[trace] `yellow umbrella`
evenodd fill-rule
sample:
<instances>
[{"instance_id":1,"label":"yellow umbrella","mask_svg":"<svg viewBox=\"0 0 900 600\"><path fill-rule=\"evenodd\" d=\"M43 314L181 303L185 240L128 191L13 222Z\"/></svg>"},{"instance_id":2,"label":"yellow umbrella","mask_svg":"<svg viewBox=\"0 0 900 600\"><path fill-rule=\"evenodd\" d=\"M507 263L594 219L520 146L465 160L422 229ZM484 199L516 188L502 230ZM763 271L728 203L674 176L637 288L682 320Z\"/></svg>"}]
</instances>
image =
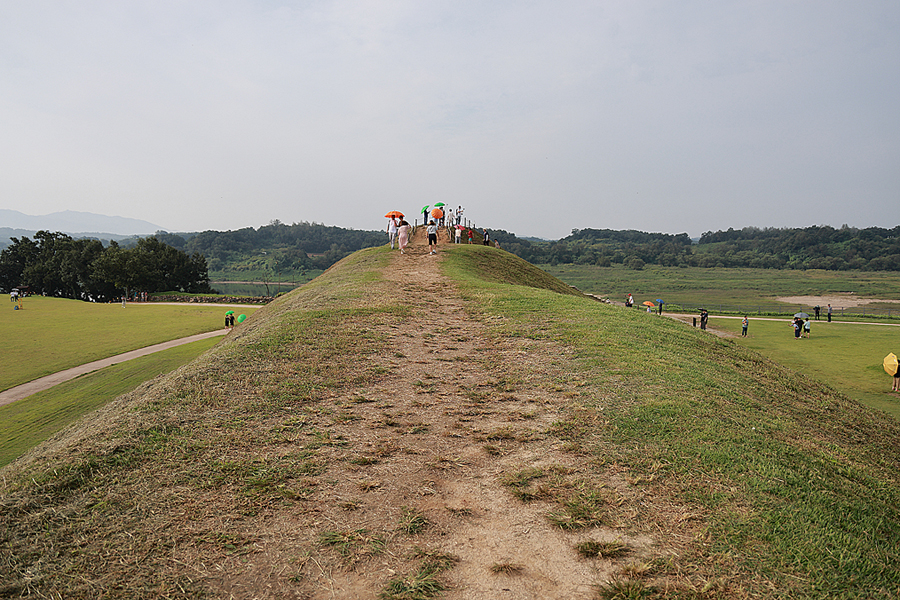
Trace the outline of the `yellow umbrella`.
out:
<instances>
[{"instance_id":1,"label":"yellow umbrella","mask_svg":"<svg viewBox=\"0 0 900 600\"><path fill-rule=\"evenodd\" d=\"M898 360L897 356L893 353L889 353L885 358L883 364L884 368L888 375L895 376L898 371Z\"/></svg>"}]
</instances>

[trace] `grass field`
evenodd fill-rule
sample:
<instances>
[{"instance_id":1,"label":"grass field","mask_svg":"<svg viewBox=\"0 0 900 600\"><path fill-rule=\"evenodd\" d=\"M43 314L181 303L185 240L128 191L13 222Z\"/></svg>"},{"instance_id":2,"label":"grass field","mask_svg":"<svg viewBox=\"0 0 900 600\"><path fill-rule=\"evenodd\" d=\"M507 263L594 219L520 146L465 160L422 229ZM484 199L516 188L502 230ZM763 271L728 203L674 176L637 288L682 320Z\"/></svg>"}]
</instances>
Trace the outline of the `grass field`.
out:
<instances>
[{"instance_id":1,"label":"grass field","mask_svg":"<svg viewBox=\"0 0 900 600\"><path fill-rule=\"evenodd\" d=\"M53 435L83 415L160 374L167 373L188 362L220 341L218 337L187 344L122 363L79 377L0 408L0 467L4 466L37 444Z\"/></svg>"},{"instance_id":2,"label":"grass field","mask_svg":"<svg viewBox=\"0 0 900 600\"><path fill-rule=\"evenodd\" d=\"M196 304L164 305L152 303L133 303L124 308L119 304L97 304L57 298L32 297L24 300L24 310L12 310L11 303L0 317L0 331L3 341L0 351L0 391L40 377L82 364L151 345L192 335L222 329L226 307ZM249 315L257 309L255 305L234 310Z\"/></svg>"},{"instance_id":3,"label":"grass field","mask_svg":"<svg viewBox=\"0 0 900 600\"><path fill-rule=\"evenodd\" d=\"M777 302L777 297L850 293L861 297L900 300L900 273L847 271L698 268L684 268L648 266L641 270L628 269L620 265L605 267L577 265L541 265L543 269L567 283L585 292L623 301L628 293L632 293L638 303L659 298L671 304L702 306L714 311L721 307L732 307L755 311L755 307L782 307L785 312L792 312L801 306ZM900 306L894 304L876 305L869 306L891 309L895 315L900 316Z\"/></svg>"},{"instance_id":4,"label":"grass field","mask_svg":"<svg viewBox=\"0 0 900 600\"><path fill-rule=\"evenodd\" d=\"M900 327L887 325L869 325L865 324L811 321L811 338L795 340L792 327L787 320L751 319L747 338L737 338L736 342L758 351L777 362L825 383L870 406L885 411L900 420L900 396L890 393L891 380L882 367L883 358L890 352L900 353ZM716 318L712 316L709 325L739 335L741 327L739 318Z\"/></svg>"}]
</instances>

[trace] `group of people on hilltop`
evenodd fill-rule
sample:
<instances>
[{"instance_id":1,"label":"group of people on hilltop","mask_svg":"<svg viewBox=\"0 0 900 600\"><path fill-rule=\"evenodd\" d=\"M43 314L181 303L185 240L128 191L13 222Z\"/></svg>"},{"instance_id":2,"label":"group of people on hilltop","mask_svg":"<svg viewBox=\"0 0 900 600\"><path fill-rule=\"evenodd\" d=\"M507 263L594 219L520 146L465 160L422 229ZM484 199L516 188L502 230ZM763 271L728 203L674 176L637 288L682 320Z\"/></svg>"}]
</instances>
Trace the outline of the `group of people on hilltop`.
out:
<instances>
[{"instance_id":1,"label":"group of people on hilltop","mask_svg":"<svg viewBox=\"0 0 900 600\"><path fill-rule=\"evenodd\" d=\"M394 249L396 243L402 255L408 243L411 227L409 223L399 216L388 217L387 231L391 249ZM462 243L464 233L470 245L474 243L474 229L470 227L465 227L459 223L462 217L463 208L460 206L457 210L456 215L457 225L451 225L454 219L450 218L448 228L453 230L453 238L456 244ZM444 217L436 217L427 221L426 230L429 242L430 254L436 254L437 240L437 232L443 225ZM491 246L492 240L488 231L485 227L481 232L483 245ZM497 248L501 247L498 241L494 239L493 244ZM452 216L452 210L447 209L448 214Z\"/></svg>"}]
</instances>

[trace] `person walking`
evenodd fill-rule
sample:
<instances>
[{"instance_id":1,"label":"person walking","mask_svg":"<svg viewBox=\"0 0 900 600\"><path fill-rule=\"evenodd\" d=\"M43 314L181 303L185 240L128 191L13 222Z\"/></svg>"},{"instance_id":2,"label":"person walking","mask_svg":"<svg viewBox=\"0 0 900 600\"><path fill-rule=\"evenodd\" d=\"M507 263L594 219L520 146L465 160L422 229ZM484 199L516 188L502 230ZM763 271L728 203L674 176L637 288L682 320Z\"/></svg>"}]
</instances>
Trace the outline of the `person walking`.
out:
<instances>
[{"instance_id":1,"label":"person walking","mask_svg":"<svg viewBox=\"0 0 900 600\"><path fill-rule=\"evenodd\" d=\"M746 337L747 336L749 321L748 322L748 317L745 315L742 320L742 334L741 332L742 337Z\"/></svg>"},{"instance_id":2,"label":"person walking","mask_svg":"<svg viewBox=\"0 0 900 600\"><path fill-rule=\"evenodd\" d=\"M803 329L807 339L811 338L810 337L811 330L811 326L809 318L807 317L804 322L803 325Z\"/></svg>"},{"instance_id":3,"label":"person walking","mask_svg":"<svg viewBox=\"0 0 900 600\"><path fill-rule=\"evenodd\" d=\"M827 307L827 321L830 323L832 320L832 308L830 304L828 304Z\"/></svg>"},{"instance_id":4,"label":"person walking","mask_svg":"<svg viewBox=\"0 0 900 600\"><path fill-rule=\"evenodd\" d=\"M431 220L427 228L427 232L430 251L432 255L436 254L437 236L438 226L436 225L434 220Z\"/></svg>"},{"instance_id":5,"label":"person walking","mask_svg":"<svg viewBox=\"0 0 900 600\"><path fill-rule=\"evenodd\" d=\"M663 306L664 302L661 300L659 300L658 309L658 315L661 316L663 311Z\"/></svg>"},{"instance_id":6,"label":"person walking","mask_svg":"<svg viewBox=\"0 0 900 600\"><path fill-rule=\"evenodd\" d=\"M390 246L393 251L394 248L395 241L398 231L398 222L395 217L391 217L388 224L387 228L387 232L389 236Z\"/></svg>"},{"instance_id":7,"label":"person walking","mask_svg":"<svg viewBox=\"0 0 900 600\"><path fill-rule=\"evenodd\" d=\"M473 243L474 236L473 231L470 227L467 231L468 244L473 244L474 242Z\"/></svg>"},{"instance_id":8,"label":"person walking","mask_svg":"<svg viewBox=\"0 0 900 600\"><path fill-rule=\"evenodd\" d=\"M404 251L408 243L410 228L410 224L404 220L406 219L401 219L400 224L398 228L398 244L400 249L400 253L402 254L406 253Z\"/></svg>"}]
</instances>

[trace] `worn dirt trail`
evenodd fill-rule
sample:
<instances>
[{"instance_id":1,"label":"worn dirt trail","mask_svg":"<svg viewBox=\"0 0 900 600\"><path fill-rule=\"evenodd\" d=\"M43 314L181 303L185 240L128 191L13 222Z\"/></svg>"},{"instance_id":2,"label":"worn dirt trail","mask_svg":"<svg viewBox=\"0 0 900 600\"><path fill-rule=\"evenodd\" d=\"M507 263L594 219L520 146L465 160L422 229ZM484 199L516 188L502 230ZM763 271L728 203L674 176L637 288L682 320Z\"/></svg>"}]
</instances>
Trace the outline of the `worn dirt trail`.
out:
<instances>
[{"instance_id":1,"label":"worn dirt trail","mask_svg":"<svg viewBox=\"0 0 900 600\"><path fill-rule=\"evenodd\" d=\"M414 316L389 326L391 377L379 384L352 392L370 399L355 411L360 419L339 431L354 441L366 435L365 446L377 463L353 466L335 489L330 503L354 506L342 520L341 527L374 531L394 528L405 506L423 515L430 524L419 534L394 541L409 546L409 552L374 557L353 567L310 561L304 570L307 577L316 582L320 598L376 597L384 580L414 568L401 560L415 547L459 557L458 563L441 577L452 585L441 597L455 599L595 598L593 586L607 580L623 566L614 560L584 559L573 548L580 540L625 541L638 552L650 543L609 528L598 527L567 532L549 523L546 514L560 505L538 499L527 503L517 500L502 478L527 467L549 468L574 478L583 467L583 457L562 451L560 441L544 434L568 402L565 390L549 391L540 385L546 380L521 376L523 364L531 361L545 369L560 350L532 341L493 340L485 324L468 313L466 303L437 269L448 240L444 237L436 255L430 255L421 228L403 256L397 251L390 267L390 278L397 282L398 292L415 304ZM493 572L499 566L506 566L511 573Z\"/></svg>"}]
</instances>

